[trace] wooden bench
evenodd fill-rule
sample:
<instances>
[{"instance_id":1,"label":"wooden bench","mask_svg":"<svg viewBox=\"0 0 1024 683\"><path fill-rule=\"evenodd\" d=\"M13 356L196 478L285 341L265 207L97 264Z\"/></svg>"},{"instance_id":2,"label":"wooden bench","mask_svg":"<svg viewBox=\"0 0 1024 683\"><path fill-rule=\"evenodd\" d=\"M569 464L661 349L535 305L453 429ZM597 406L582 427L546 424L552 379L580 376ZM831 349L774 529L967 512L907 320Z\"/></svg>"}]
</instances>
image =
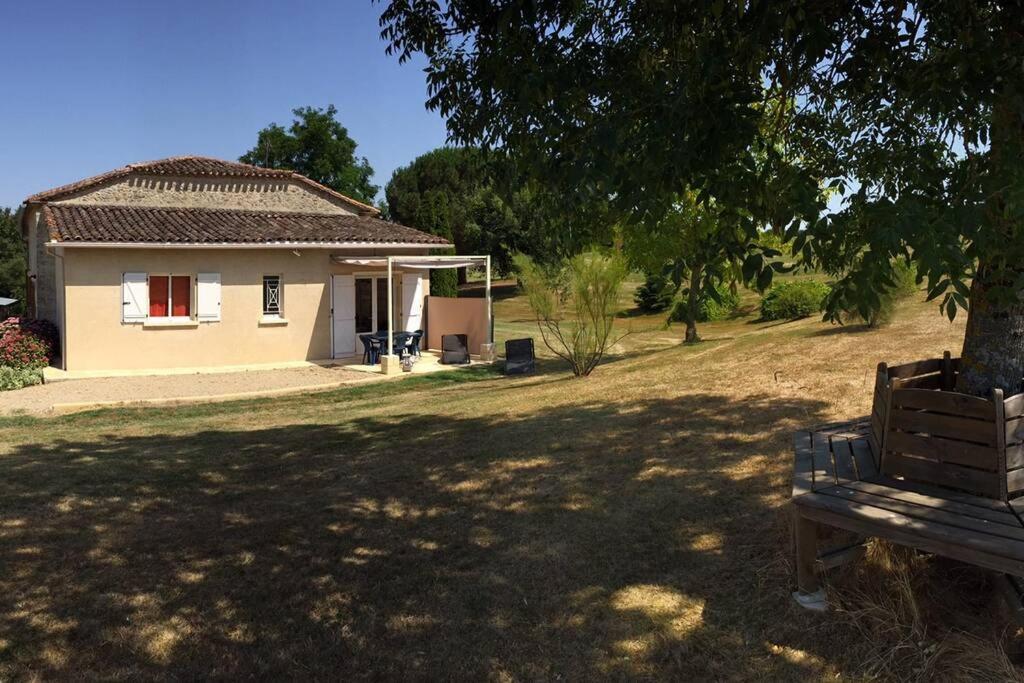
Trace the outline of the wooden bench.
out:
<instances>
[{"instance_id":1,"label":"wooden bench","mask_svg":"<svg viewBox=\"0 0 1024 683\"><path fill-rule=\"evenodd\" d=\"M818 525L840 528L863 537L877 537L1018 577L1024 577L1024 498L1017 498L1024 490L1024 405L1019 396L1005 400L997 389L990 400L953 392L958 363L947 354L942 358L891 368L882 363L877 370L873 411L869 419L825 426L796 433L793 497L798 591L793 596L806 608L823 610L827 605L816 574L819 566L831 566L828 554L819 554Z\"/></svg>"}]
</instances>

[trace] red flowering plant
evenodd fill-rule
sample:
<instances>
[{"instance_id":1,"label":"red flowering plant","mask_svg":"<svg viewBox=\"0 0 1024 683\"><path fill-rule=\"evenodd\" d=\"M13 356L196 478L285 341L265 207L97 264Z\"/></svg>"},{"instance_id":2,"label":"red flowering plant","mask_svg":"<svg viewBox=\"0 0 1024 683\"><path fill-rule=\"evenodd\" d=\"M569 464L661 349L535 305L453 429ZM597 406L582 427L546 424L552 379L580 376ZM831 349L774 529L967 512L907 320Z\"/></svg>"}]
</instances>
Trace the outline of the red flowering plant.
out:
<instances>
[{"instance_id":1,"label":"red flowering plant","mask_svg":"<svg viewBox=\"0 0 1024 683\"><path fill-rule=\"evenodd\" d=\"M0 366L6 366L18 369L28 369L46 367L57 349L58 335L56 328L53 324L43 320L25 320L17 318L9 318L0 324Z\"/></svg>"}]
</instances>

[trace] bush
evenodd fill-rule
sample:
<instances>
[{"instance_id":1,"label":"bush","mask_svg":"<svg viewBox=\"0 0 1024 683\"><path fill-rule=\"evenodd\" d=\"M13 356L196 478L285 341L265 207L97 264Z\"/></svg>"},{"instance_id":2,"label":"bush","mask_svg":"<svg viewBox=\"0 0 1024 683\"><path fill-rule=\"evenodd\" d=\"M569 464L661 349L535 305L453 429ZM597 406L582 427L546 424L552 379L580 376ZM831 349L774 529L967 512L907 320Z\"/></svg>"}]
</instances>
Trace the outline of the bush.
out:
<instances>
[{"instance_id":1,"label":"bush","mask_svg":"<svg viewBox=\"0 0 1024 683\"><path fill-rule=\"evenodd\" d=\"M458 274L456 270L444 268L445 269L435 269L430 271L430 296L449 297L454 298L458 296Z\"/></svg>"},{"instance_id":2,"label":"bush","mask_svg":"<svg viewBox=\"0 0 1024 683\"><path fill-rule=\"evenodd\" d=\"M0 322L0 365L18 369L45 367L57 351L59 344L57 329L52 323L44 320L32 320L13 317Z\"/></svg>"},{"instance_id":3,"label":"bush","mask_svg":"<svg viewBox=\"0 0 1024 683\"><path fill-rule=\"evenodd\" d=\"M647 313L659 312L666 310L671 306L678 288L670 279L662 275L656 275L648 274L643 284L636 291L633 299L640 311Z\"/></svg>"},{"instance_id":4,"label":"bush","mask_svg":"<svg viewBox=\"0 0 1024 683\"><path fill-rule=\"evenodd\" d=\"M765 320L776 320L795 319L810 316L822 311L825 299L828 295L830 290L829 286L823 282L808 280L785 282L772 287L763 297L761 303L761 317Z\"/></svg>"},{"instance_id":5,"label":"bush","mask_svg":"<svg viewBox=\"0 0 1024 683\"><path fill-rule=\"evenodd\" d=\"M722 303L717 302L710 297L706 297L700 302L696 322L708 322L726 319L738 309L740 301L739 293L734 292L729 286L721 285L716 289ZM675 304L669 322L686 322L686 300L680 300Z\"/></svg>"},{"instance_id":6,"label":"bush","mask_svg":"<svg viewBox=\"0 0 1024 683\"><path fill-rule=\"evenodd\" d=\"M43 379L42 371L38 369L21 369L3 366L0 366L0 391L5 391L14 390L33 385L41 384Z\"/></svg>"},{"instance_id":7,"label":"bush","mask_svg":"<svg viewBox=\"0 0 1024 683\"><path fill-rule=\"evenodd\" d=\"M524 292L537 321L544 343L554 354L569 363L576 377L588 376L600 362L606 352L617 340L613 338L613 329L621 287L628 272L624 262L617 256L591 252L577 255L565 263L544 267L523 254L517 254L514 260Z\"/></svg>"}]
</instances>

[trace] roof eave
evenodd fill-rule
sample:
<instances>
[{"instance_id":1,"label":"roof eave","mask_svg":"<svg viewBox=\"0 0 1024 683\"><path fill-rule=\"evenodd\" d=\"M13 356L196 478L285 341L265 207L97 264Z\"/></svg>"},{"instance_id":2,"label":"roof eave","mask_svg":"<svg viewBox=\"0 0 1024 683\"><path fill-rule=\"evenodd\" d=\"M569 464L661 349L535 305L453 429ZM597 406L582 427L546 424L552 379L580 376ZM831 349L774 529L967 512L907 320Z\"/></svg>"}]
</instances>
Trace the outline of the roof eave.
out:
<instances>
[{"instance_id":1,"label":"roof eave","mask_svg":"<svg viewBox=\"0 0 1024 683\"><path fill-rule=\"evenodd\" d=\"M449 243L390 242L360 242L356 241L340 242L277 242L255 243L233 242L211 243L198 242L194 243L166 242L100 242L51 240L46 243L46 247L78 248L145 249L353 249L380 249L384 248L407 249L447 249L453 246Z\"/></svg>"}]
</instances>

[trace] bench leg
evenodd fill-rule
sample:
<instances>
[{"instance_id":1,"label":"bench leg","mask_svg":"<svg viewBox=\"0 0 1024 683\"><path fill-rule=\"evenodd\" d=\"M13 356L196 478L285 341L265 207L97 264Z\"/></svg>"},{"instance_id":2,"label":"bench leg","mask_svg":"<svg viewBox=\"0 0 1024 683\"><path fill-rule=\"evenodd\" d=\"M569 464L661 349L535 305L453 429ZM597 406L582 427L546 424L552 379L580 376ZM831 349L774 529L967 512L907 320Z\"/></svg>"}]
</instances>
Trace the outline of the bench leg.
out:
<instances>
[{"instance_id":1,"label":"bench leg","mask_svg":"<svg viewBox=\"0 0 1024 683\"><path fill-rule=\"evenodd\" d=\"M798 510L794 510L794 531L796 551L796 558L798 591L792 594L794 598L800 606L813 611L824 612L827 608L827 603L824 591L821 587L816 571L817 555L817 523L801 515Z\"/></svg>"}]
</instances>

